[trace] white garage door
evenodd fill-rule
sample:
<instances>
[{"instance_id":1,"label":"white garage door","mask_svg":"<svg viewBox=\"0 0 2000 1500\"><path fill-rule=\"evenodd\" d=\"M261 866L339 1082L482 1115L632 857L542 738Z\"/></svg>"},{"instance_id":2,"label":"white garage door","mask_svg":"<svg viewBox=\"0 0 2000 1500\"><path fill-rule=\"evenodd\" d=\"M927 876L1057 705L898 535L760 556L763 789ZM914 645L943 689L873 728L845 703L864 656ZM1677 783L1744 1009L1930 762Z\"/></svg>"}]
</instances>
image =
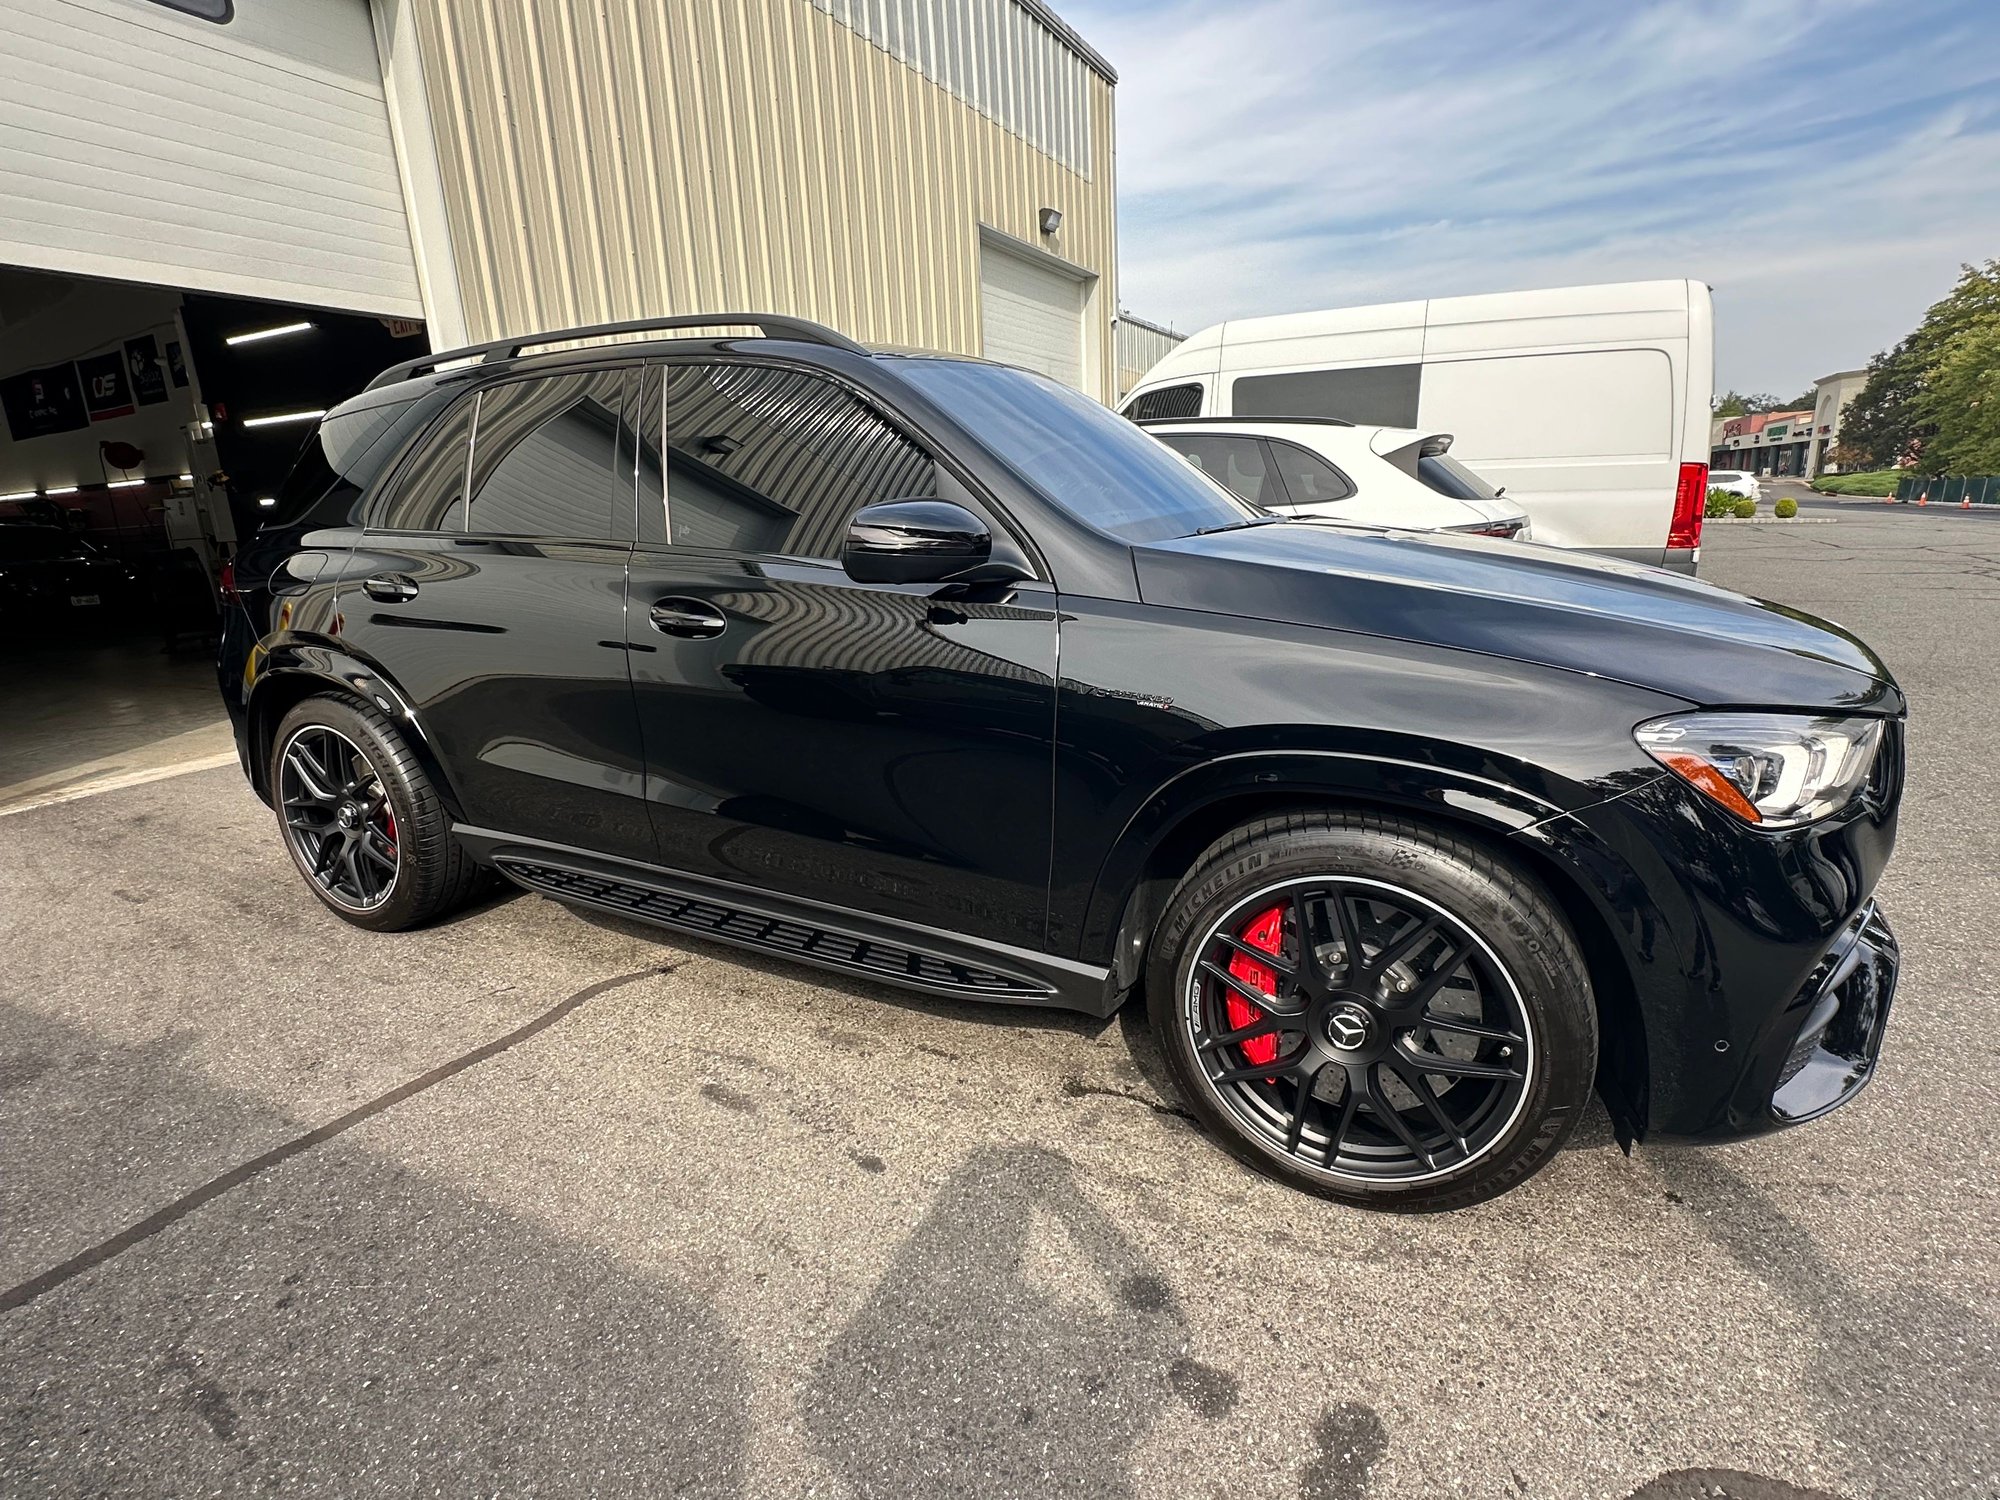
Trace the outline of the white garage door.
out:
<instances>
[{"instance_id":1,"label":"white garage door","mask_svg":"<svg viewBox=\"0 0 2000 1500\"><path fill-rule=\"evenodd\" d=\"M413 253L367 0L245 0L223 25L152 0L0 0L0 263L400 316L422 317Z\"/></svg>"},{"instance_id":2,"label":"white garage door","mask_svg":"<svg viewBox=\"0 0 2000 1500\"><path fill-rule=\"evenodd\" d=\"M1083 385L1083 283L1075 278L987 243L981 246L981 299L984 355L988 358L1034 370L1081 389Z\"/></svg>"}]
</instances>

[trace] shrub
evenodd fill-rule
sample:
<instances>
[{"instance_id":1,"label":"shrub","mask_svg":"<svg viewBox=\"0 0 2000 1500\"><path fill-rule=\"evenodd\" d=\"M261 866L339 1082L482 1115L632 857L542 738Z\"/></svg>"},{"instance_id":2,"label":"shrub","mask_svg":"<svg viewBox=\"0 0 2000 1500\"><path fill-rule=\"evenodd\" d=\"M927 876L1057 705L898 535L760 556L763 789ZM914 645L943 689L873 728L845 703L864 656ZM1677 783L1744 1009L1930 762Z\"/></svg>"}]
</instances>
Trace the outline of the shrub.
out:
<instances>
[{"instance_id":1,"label":"shrub","mask_svg":"<svg viewBox=\"0 0 2000 1500\"><path fill-rule=\"evenodd\" d=\"M1790 519L1796 516L1798 512L1798 505L1796 500L1790 497L1783 497L1774 504L1774 515L1780 519Z\"/></svg>"},{"instance_id":2,"label":"shrub","mask_svg":"<svg viewBox=\"0 0 2000 1500\"><path fill-rule=\"evenodd\" d=\"M1733 514L1738 519L1748 519L1755 516L1757 507L1755 501L1746 497L1736 501L1733 507Z\"/></svg>"},{"instance_id":3,"label":"shrub","mask_svg":"<svg viewBox=\"0 0 2000 1500\"><path fill-rule=\"evenodd\" d=\"M1709 518L1717 518L1731 514L1739 496L1729 491L1718 489L1710 489L1706 495L1705 516Z\"/></svg>"}]
</instances>

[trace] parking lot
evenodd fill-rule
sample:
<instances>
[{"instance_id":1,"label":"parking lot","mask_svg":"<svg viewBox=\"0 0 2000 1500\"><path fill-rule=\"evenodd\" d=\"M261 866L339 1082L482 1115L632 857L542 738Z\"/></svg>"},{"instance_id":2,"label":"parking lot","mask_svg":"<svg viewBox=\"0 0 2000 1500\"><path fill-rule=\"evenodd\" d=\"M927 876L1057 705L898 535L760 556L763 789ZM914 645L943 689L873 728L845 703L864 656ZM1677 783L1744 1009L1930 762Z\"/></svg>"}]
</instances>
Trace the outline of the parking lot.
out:
<instances>
[{"instance_id":1,"label":"parking lot","mask_svg":"<svg viewBox=\"0 0 2000 1500\"><path fill-rule=\"evenodd\" d=\"M1618 1149L1600 1112L1528 1186L1471 1212L1415 1219L1354 1213L1256 1178L1203 1138L1174 1103L1139 1013L1104 1022L922 999L661 935L516 893L417 935L376 936L337 923L308 895L235 768L211 768L0 816L0 1216L0 1494L53 1495L238 1493L1426 1497L1990 1497L2000 1492L2000 1195L1991 1172L2000 1065L1985 944L2000 895L2000 763L1992 744L2000 533L1981 518L1858 504L1812 507L1813 523L1712 528L1703 576L1848 624L1886 656L1914 703L1902 841L1882 892L1906 959L1881 1077L1850 1108L1793 1134L1702 1152Z\"/></svg>"}]
</instances>

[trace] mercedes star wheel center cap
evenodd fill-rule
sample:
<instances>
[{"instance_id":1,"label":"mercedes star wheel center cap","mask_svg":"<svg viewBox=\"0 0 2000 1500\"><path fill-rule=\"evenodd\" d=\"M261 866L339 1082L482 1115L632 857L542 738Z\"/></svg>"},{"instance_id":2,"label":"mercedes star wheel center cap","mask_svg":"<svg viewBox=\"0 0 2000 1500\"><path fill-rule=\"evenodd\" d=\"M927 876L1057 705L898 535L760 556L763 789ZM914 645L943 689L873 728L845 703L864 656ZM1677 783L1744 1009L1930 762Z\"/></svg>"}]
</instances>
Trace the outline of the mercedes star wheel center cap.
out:
<instances>
[{"instance_id":1,"label":"mercedes star wheel center cap","mask_svg":"<svg viewBox=\"0 0 2000 1500\"><path fill-rule=\"evenodd\" d=\"M1361 1049L1368 1043L1372 1030L1370 1018L1360 1007L1349 1005L1336 1010L1329 1016L1326 1025L1329 1041L1336 1050L1351 1052Z\"/></svg>"}]
</instances>

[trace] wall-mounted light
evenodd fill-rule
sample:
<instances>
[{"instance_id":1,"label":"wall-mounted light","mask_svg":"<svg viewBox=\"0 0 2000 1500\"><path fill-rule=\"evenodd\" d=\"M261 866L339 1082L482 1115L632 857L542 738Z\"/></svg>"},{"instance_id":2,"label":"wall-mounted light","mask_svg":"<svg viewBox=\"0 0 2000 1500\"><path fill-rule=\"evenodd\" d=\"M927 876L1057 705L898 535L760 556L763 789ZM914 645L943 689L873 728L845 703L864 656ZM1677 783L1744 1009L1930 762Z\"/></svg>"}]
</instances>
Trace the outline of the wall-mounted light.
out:
<instances>
[{"instance_id":1,"label":"wall-mounted light","mask_svg":"<svg viewBox=\"0 0 2000 1500\"><path fill-rule=\"evenodd\" d=\"M183 473L178 476L179 482L192 484L194 478L193 473Z\"/></svg>"},{"instance_id":2,"label":"wall-mounted light","mask_svg":"<svg viewBox=\"0 0 2000 1500\"><path fill-rule=\"evenodd\" d=\"M1045 207L1040 210L1039 220L1041 232L1045 235L1054 235L1059 229L1063 220L1063 214L1060 209Z\"/></svg>"},{"instance_id":3,"label":"wall-mounted light","mask_svg":"<svg viewBox=\"0 0 2000 1500\"><path fill-rule=\"evenodd\" d=\"M276 504L276 497L266 496L258 499L257 504L262 508L273 508Z\"/></svg>"},{"instance_id":4,"label":"wall-mounted light","mask_svg":"<svg viewBox=\"0 0 2000 1500\"><path fill-rule=\"evenodd\" d=\"M143 479L128 479L112 482L106 486L110 489L117 489L143 486L147 481Z\"/></svg>"},{"instance_id":5,"label":"wall-mounted light","mask_svg":"<svg viewBox=\"0 0 2000 1500\"><path fill-rule=\"evenodd\" d=\"M308 320L256 330L225 337L225 343L232 347L300 333L312 331L315 325Z\"/></svg>"},{"instance_id":6,"label":"wall-mounted light","mask_svg":"<svg viewBox=\"0 0 2000 1500\"><path fill-rule=\"evenodd\" d=\"M265 415L244 419L242 425L246 428L256 428L268 426L297 423L317 420L325 415L324 409Z\"/></svg>"},{"instance_id":7,"label":"wall-mounted light","mask_svg":"<svg viewBox=\"0 0 2000 1500\"><path fill-rule=\"evenodd\" d=\"M33 490L4 494L0 494L0 502L15 502L35 499L38 492Z\"/></svg>"},{"instance_id":8,"label":"wall-mounted light","mask_svg":"<svg viewBox=\"0 0 2000 1500\"><path fill-rule=\"evenodd\" d=\"M73 494L77 493L78 487L74 485L60 487L52 487L44 491L45 496L50 497Z\"/></svg>"}]
</instances>

